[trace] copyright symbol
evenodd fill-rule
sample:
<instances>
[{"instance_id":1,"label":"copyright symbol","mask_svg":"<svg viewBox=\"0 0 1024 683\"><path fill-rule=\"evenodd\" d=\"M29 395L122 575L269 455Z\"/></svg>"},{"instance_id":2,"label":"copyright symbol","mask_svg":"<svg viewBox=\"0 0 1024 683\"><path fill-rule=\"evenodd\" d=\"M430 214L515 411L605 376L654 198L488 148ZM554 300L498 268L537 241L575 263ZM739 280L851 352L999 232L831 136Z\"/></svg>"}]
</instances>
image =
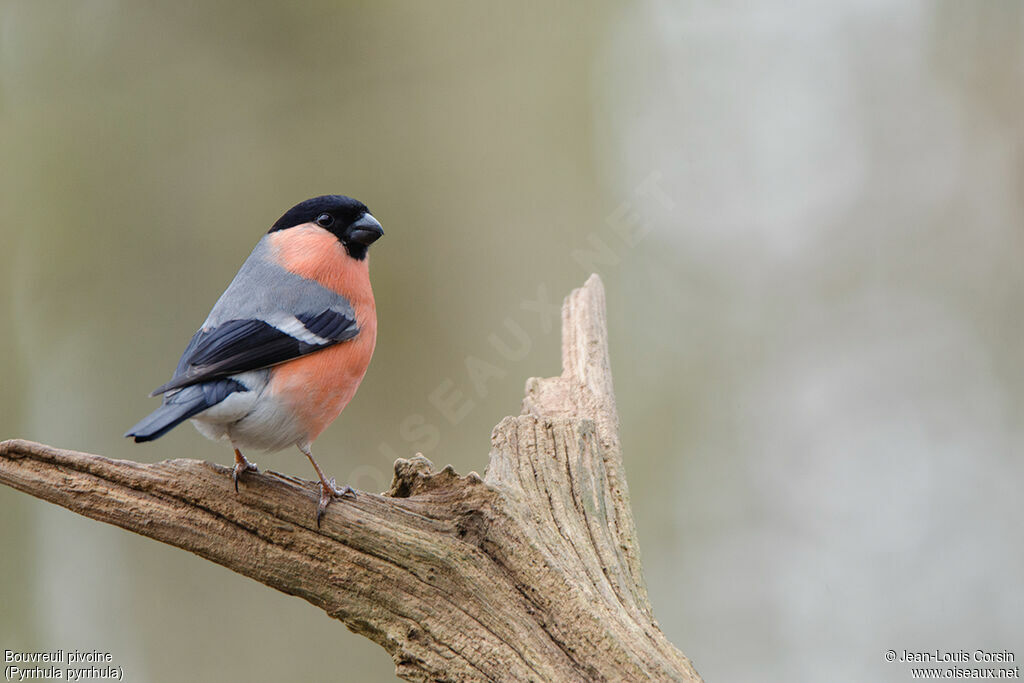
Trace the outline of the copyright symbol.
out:
<instances>
[{"instance_id":1,"label":"copyright symbol","mask_svg":"<svg viewBox=\"0 0 1024 683\"><path fill-rule=\"evenodd\" d=\"M897 653L893 650L889 650L885 653L885 657L887 661L891 662L895 661L897 657Z\"/></svg>"}]
</instances>

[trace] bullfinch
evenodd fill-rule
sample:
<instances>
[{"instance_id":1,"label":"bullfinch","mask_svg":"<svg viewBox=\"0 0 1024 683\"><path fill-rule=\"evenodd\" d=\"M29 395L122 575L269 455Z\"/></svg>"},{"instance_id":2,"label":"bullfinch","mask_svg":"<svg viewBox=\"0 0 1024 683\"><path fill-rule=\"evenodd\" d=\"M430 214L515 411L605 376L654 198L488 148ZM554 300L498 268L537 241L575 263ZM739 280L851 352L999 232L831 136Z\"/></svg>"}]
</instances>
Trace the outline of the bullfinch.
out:
<instances>
[{"instance_id":1,"label":"bullfinch","mask_svg":"<svg viewBox=\"0 0 1024 683\"><path fill-rule=\"evenodd\" d=\"M126 433L137 442L155 440L188 418L209 439L230 442L235 454L233 477L236 492L240 475L257 469L240 451L241 447L275 451L294 445L310 460L319 478L321 495L316 517L317 525L333 496L356 495L350 487L337 488L333 479L328 480L312 455L311 444L348 404L363 379L375 346L377 326L375 303L369 280L367 248L384 234L381 226L364 204L346 196L326 195L303 201L286 212L260 240L185 349L171 379L151 393L163 396L162 405Z\"/></svg>"}]
</instances>

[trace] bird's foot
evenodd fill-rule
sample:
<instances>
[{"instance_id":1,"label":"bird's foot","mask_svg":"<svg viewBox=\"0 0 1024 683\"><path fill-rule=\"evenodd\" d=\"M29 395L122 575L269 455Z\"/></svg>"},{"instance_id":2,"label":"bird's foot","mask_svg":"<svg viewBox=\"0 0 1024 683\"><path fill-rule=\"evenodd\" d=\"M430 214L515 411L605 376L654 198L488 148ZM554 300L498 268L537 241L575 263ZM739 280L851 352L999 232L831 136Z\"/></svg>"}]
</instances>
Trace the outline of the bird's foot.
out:
<instances>
[{"instance_id":1,"label":"bird's foot","mask_svg":"<svg viewBox=\"0 0 1024 683\"><path fill-rule=\"evenodd\" d=\"M236 449L235 451L236 459L232 474L235 489L238 493L238 482L241 474L248 471L257 472L259 471L257 465L249 461Z\"/></svg>"},{"instance_id":2,"label":"bird's foot","mask_svg":"<svg viewBox=\"0 0 1024 683\"><path fill-rule=\"evenodd\" d=\"M336 484L333 478L325 482L321 480L320 487L321 494L316 519L317 527L319 528L321 519L328 505L335 497L339 498L349 496L354 500L357 496L355 490L348 486L344 486L339 489Z\"/></svg>"}]
</instances>

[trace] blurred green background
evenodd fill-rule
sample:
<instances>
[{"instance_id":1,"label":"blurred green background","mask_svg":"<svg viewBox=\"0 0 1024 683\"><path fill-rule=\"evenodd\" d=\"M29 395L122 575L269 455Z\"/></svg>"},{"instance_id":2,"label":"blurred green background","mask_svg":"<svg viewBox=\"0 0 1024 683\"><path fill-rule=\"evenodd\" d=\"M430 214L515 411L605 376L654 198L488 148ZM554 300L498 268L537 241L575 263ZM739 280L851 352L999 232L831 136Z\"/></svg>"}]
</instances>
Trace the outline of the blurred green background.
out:
<instances>
[{"instance_id":1,"label":"blurred green background","mask_svg":"<svg viewBox=\"0 0 1024 683\"><path fill-rule=\"evenodd\" d=\"M386 489L393 459L417 451L463 472L485 468L491 426L519 409L525 377L559 373L558 325L534 310L539 299L557 302L596 269L604 279L626 464L652 602L664 630L709 681L906 680L908 666L884 662L885 649L1019 648L1024 630L1022 455L1024 252L1024 6L1017 2L575 3L222 2L0 1L0 197L3 262L0 277L0 438L18 437L145 462L190 456L228 464L231 453L184 426L153 444L133 445L120 435L157 403L146 394L169 376L184 345L264 230L291 204L321 193L347 193L366 202L387 230L370 257L380 328L376 355L356 400L316 444L321 465L340 480L365 490ZM195 557L0 488L0 650L98 649L111 652L129 681L393 680L387 653L312 607ZM310 478L314 473L298 452L252 455L261 466ZM467 400L464 416L453 425L430 397L437 391ZM474 385L466 360L491 363L496 377ZM405 439L416 424L428 424L435 439ZM492 335L516 347L518 353L499 352Z\"/></svg>"}]
</instances>

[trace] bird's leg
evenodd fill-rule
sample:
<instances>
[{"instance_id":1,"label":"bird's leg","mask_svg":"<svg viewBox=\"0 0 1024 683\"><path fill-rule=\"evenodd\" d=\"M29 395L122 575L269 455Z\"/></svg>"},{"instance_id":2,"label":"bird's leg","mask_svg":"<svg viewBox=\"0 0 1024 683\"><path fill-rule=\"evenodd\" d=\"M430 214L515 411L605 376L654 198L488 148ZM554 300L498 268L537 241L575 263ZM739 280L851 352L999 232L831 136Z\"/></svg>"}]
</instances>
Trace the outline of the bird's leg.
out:
<instances>
[{"instance_id":1,"label":"bird's leg","mask_svg":"<svg viewBox=\"0 0 1024 683\"><path fill-rule=\"evenodd\" d=\"M319 527L321 518L327 506L334 497L342 497L349 494L354 500L356 497L356 493L351 487L346 485L338 489L333 478L328 480L312 455L309 445L300 445L299 448L310 461L319 477L321 494L316 519L318 529Z\"/></svg>"},{"instance_id":2,"label":"bird's leg","mask_svg":"<svg viewBox=\"0 0 1024 683\"><path fill-rule=\"evenodd\" d=\"M247 471L259 472L255 464L248 461L242 454L238 448L234 448L235 460L235 464L233 469L232 476L236 492L238 492L238 481L241 474Z\"/></svg>"}]
</instances>

